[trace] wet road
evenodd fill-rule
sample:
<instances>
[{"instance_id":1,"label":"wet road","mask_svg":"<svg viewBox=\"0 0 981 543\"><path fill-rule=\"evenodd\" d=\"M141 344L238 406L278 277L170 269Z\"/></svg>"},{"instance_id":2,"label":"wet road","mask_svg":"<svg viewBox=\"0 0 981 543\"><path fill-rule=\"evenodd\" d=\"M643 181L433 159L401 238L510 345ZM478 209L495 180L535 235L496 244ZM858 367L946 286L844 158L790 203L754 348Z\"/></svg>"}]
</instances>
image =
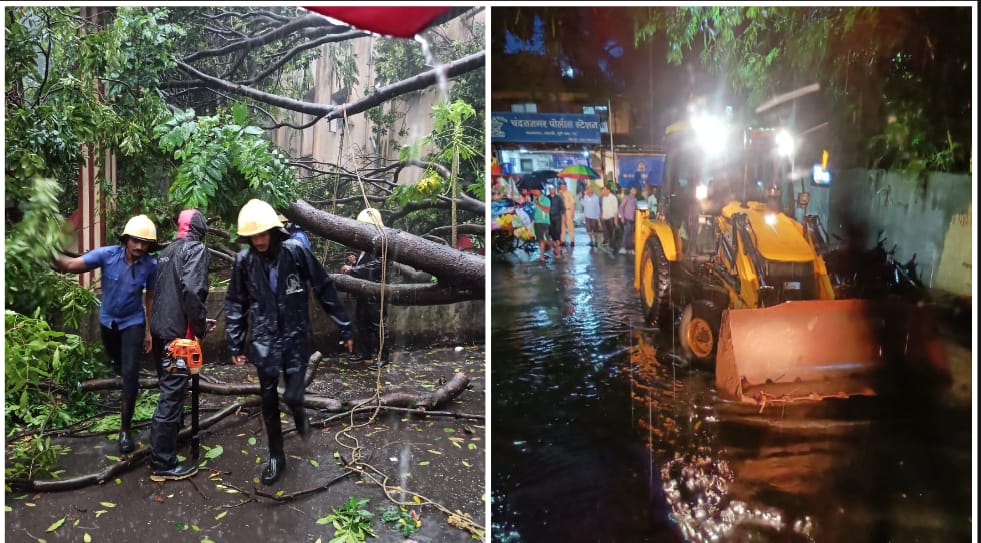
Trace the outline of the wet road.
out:
<instances>
[{"instance_id":1,"label":"wet road","mask_svg":"<svg viewBox=\"0 0 981 543\"><path fill-rule=\"evenodd\" d=\"M492 537L500 542L598 541L931 542L971 541L972 524L971 404L921 390L899 399L835 400L763 411L718 401L711 374L673 366L669 339L653 338L644 330L633 282L632 257L584 246L585 234L580 228L574 255L538 264L536 253L511 253L492 264Z\"/></svg>"}]
</instances>

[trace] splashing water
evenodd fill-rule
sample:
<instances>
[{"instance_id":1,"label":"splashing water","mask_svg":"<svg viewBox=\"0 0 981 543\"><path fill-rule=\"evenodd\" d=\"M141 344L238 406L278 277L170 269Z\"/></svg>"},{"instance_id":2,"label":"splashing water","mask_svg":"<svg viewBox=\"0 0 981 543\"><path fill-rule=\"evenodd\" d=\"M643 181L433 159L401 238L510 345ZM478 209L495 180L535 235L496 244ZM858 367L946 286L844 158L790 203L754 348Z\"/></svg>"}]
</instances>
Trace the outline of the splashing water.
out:
<instances>
[{"instance_id":1,"label":"splashing water","mask_svg":"<svg viewBox=\"0 0 981 543\"><path fill-rule=\"evenodd\" d=\"M436 70L439 93L439 99L444 102L449 102L448 87L448 81L443 64L438 61L433 54L428 41L420 34L416 34L414 39L421 44L422 51L427 63L432 66Z\"/></svg>"}]
</instances>

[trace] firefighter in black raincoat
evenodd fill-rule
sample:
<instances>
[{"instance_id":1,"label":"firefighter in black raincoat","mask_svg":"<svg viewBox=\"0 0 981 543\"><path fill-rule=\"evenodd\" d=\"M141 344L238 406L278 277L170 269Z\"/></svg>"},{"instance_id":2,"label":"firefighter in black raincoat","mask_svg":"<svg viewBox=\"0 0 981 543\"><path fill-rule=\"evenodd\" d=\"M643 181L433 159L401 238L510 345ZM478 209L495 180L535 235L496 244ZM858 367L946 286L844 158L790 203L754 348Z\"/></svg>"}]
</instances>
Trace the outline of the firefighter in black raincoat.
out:
<instances>
[{"instance_id":1,"label":"firefighter in black raincoat","mask_svg":"<svg viewBox=\"0 0 981 543\"><path fill-rule=\"evenodd\" d=\"M179 367L164 357L165 346L177 338L198 339L204 336L209 325L206 309L206 302L209 291L208 275L210 256L202 240L207 230L206 220L197 209L186 209L179 214L177 237L159 254L156 281L156 302L153 307L151 326L154 358L157 362L160 396L152 419L151 434L151 480L157 481L185 479L197 473L197 466L179 464L176 456L178 435L181 427L184 401L190 379L188 366Z\"/></svg>"},{"instance_id":2,"label":"firefighter in black raincoat","mask_svg":"<svg viewBox=\"0 0 981 543\"><path fill-rule=\"evenodd\" d=\"M277 386L280 373L285 373L285 403L291 410L298 433L304 440L310 436L310 426L303 407L306 368L311 351L312 332L308 304L311 289L326 313L338 325L341 341L349 351L353 351L352 328L346 310L339 300L332 280L309 251L298 242L290 239L275 211L268 203L254 199L244 205L238 216L238 232L241 241L248 241L250 245L237 254L225 304L228 347L234 364L240 365L249 360L256 368L260 382L263 418L267 433L270 458L261 475L261 483L271 485L281 476L285 463ZM246 339L250 348L246 356Z\"/></svg>"},{"instance_id":3,"label":"firefighter in black raincoat","mask_svg":"<svg viewBox=\"0 0 981 543\"><path fill-rule=\"evenodd\" d=\"M381 307L380 300L370 298L362 293L355 296L356 305L355 316L358 351L349 358L353 361L372 360L369 369L378 369L388 364L388 350L387 343L379 354L379 347L382 336L387 338L386 328L383 321L380 325L381 315ZM360 279L380 284L382 277L382 260L371 251L362 251L356 258L353 265L345 265L341 267L341 272ZM358 216L356 220L384 228L380 213L375 208L366 208Z\"/></svg>"}]
</instances>

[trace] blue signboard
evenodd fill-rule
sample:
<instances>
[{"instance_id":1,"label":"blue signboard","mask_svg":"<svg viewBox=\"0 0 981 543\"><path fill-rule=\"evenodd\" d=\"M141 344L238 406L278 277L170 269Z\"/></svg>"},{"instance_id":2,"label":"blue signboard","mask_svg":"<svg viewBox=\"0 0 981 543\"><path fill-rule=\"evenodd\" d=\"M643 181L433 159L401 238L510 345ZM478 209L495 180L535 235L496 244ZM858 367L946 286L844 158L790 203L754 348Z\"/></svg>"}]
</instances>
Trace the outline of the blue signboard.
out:
<instances>
[{"instance_id":1,"label":"blue signboard","mask_svg":"<svg viewBox=\"0 0 981 543\"><path fill-rule=\"evenodd\" d=\"M618 155L618 181L620 187L628 188L633 187L642 188L643 184L654 185L660 185L662 180L665 155Z\"/></svg>"},{"instance_id":2,"label":"blue signboard","mask_svg":"<svg viewBox=\"0 0 981 543\"><path fill-rule=\"evenodd\" d=\"M529 143L600 143L600 119L596 115L493 112L491 120L491 140L498 142Z\"/></svg>"}]
</instances>

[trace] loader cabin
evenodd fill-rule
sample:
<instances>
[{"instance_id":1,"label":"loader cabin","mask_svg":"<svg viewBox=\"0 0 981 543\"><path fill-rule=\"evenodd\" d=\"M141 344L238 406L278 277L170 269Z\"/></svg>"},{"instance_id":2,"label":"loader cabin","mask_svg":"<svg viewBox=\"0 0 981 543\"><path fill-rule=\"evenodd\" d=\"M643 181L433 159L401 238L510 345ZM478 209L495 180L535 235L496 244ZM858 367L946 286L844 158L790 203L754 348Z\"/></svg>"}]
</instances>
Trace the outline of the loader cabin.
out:
<instances>
[{"instance_id":1,"label":"loader cabin","mask_svg":"<svg viewBox=\"0 0 981 543\"><path fill-rule=\"evenodd\" d=\"M763 307L790 300L832 298L822 279L825 272L812 245L793 219L794 202L791 181L793 139L786 130L766 127L740 128L713 117L695 115L691 119L668 126L665 133L666 157L663 198L657 211L678 235L681 243L681 259L695 265L711 261L722 264L718 272L732 288L732 307ZM737 265L748 267L753 271L738 271ZM740 265L740 253L747 253Z\"/></svg>"}]
</instances>

